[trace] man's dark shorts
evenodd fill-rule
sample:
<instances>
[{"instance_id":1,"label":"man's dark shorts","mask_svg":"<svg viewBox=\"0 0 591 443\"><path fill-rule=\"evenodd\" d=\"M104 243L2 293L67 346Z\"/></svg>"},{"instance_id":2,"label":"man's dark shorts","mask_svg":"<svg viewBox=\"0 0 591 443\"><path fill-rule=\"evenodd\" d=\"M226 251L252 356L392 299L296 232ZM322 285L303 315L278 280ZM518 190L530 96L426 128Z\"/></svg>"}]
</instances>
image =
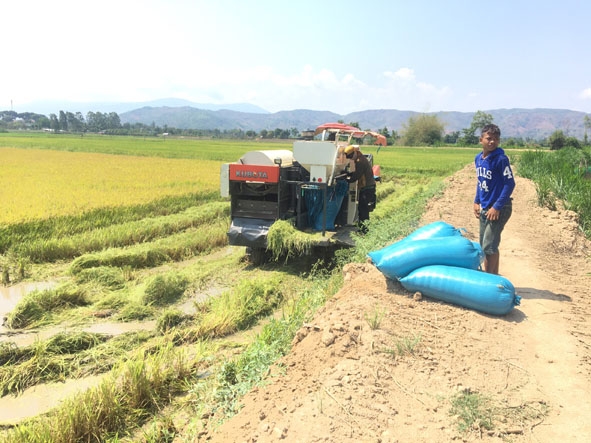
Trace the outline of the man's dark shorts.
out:
<instances>
[{"instance_id":1,"label":"man's dark shorts","mask_svg":"<svg viewBox=\"0 0 591 443\"><path fill-rule=\"evenodd\" d=\"M491 255L498 252L501 239L501 234L512 213L512 202L510 201L500 210L499 220L487 220L486 217L487 210L482 210L480 216L480 243L485 255Z\"/></svg>"}]
</instances>

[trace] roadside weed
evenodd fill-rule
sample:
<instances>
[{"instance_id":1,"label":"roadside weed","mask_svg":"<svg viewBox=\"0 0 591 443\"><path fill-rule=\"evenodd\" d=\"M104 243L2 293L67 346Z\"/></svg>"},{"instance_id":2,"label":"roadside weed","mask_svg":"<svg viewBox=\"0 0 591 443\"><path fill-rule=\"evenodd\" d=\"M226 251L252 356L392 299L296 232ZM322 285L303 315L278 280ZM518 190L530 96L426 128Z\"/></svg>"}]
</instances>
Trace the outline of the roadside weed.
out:
<instances>
[{"instance_id":1,"label":"roadside weed","mask_svg":"<svg viewBox=\"0 0 591 443\"><path fill-rule=\"evenodd\" d=\"M455 416L457 420L458 429L462 432L478 429L492 430L493 426L493 409L490 400L481 394L465 390L454 396L451 400L451 404L450 415Z\"/></svg>"},{"instance_id":2,"label":"roadside weed","mask_svg":"<svg viewBox=\"0 0 591 443\"><path fill-rule=\"evenodd\" d=\"M414 354L416 348L422 340L420 333L419 335L407 336L400 339L396 341L395 345L397 351L399 355L410 355Z\"/></svg>"},{"instance_id":3,"label":"roadside weed","mask_svg":"<svg viewBox=\"0 0 591 443\"><path fill-rule=\"evenodd\" d=\"M371 313L365 313L364 317L366 321L372 330L378 330L385 315L384 309L376 306Z\"/></svg>"},{"instance_id":4,"label":"roadside weed","mask_svg":"<svg viewBox=\"0 0 591 443\"><path fill-rule=\"evenodd\" d=\"M414 355L415 351L417 347L420 343L422 338L420 335L413 335L396 339L393 347L383 349L379 351L390 355L393 357L400 356L410 355Z\"/></svg>"}]
</instances>

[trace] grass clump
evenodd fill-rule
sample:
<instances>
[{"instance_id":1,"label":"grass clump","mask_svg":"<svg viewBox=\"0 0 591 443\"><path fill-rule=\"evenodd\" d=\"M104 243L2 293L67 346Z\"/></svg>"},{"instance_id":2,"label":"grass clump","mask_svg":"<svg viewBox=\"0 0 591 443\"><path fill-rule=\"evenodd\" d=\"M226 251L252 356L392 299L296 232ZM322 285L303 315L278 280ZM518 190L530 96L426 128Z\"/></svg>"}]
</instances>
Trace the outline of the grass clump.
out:
<instances>
[{"instance_id":1,"label":"grass clump","mask_svg":"<svg viewBox=\"0 0 591 443\"><path fill-rule=\"evenodd\" d=\"M365 313L364 317L366 321L372 330L380 329L379 328L385 315L385 313L383 309L376 306L371 313Z\"/></svg>"},{"instance_id":2,"label":"grass clump","mask_svg":"<svg viewBox=\"0 0 591 443\"><path fill-rule=\"evenodd\" d=\"M15 251L10 251L5 254L0 254L0 283L6 285L24 280L30 272L31 268L31 262L29 258L14 252Z\"/></svg>"},{"instance_id":3,"label":"grass clump","mask_svg":"<svg viewBox=\"0 0 591 443\"><path fill-rule=\"evenodd\" d=\"M191 317L189 317L180 311L175 309L168 309L163 312L159 317L157 321L156 327L157 331L163 334L172 329L181 325L187 321Z\"/></svg>"},{"instance_id":4,"label":"grass clump","mask_svg":"<svg viewBox=\"0 0 591 443\"><path fill-rule=\"evenodd\" d=\"M153 317L155 313L154 306L147 306L140 303L135 303L131 302L124 305L120 310L117 316L117 319L124 322L139 321L147 319Z\"/></svg>"},{"instance_id":5,"label":"grass clump","mask_svg":"<svg viewBox=\"0 0 591 443\"><path fill-rule=\"evenodd\" d=\"M482 429L489 430L493 429L493 424L494 412L491 404L491 400L481 394L468 390L464 390L454 396L451 400L451 404L450 415L457 417L458 425L458 429L463 432Z\"/></svg>"},{"instance_id":6,"label":"grass clump","mask_svg":"<svg viewBox=\"0 0 591 443\"><path fill-rule=\"evenodd\" d=\"M195 319L195 325L184 328L171 328L171 338L176 344L187 343L193 343L200 340L220 338L252 326L259 318L275 309L283 295L277 293L259 294L252 297L244 297L243 295L233 296L230 291L216 298L216 302L209 306L204 306L202 311ZM270 304L265 304L264 300L268 300Z\"/></svg>"},{"instance_id":7,"label":"grass clump","mask_svg":"<svg viewBox=\"0 0 591 443\"><path fill-rule=\"evenodd\" d=\"M6 324L9 328L18 329L28 327L55 312L71 307L85 306L90 304L87 294L83 288L79 286L70 284L66 284L54 289L49 289L32 291L19 301L13 310L7 316Z\"/></svg>"},{"instance_id":8,"label":"grass clump","mask_svg":"<svg viewBox=\"0 0 591 443\"><path fill-rule=\"evenodd\" d=\"M149 280L144 291L142 298L142 302L147 305L164 306L178 301L182 296L189 285L189 279L183 275L178 273L170 273L172 274L158 275Z\"/></svg>"},{"instance_id":9,"label":"grass clump","mask_svg":"<svg viewBox=\"0 0 591 443\"><path fill-rule=\"evenodd\" d=\"M126 280L123 272L120 268L116 268L108 266L99 266L99 267L84 269L77 274L75 278L76 282L80 284L89 283L95 283L107 289L116 290L121 289L125 286Z\"/></svg>"},{"instance_id":10,"label":"grass clump","mask_svg":"<svg viewBox=\"0 0 591 443\"><path fill-rule=\"evenodd\" d=\"M57 355L68 354L74 354L91 349L108 340L108 336L99 334L84 332L78 332L74 333L58 333L47 340L43 345L39 344L38 347L43 346L46 353Z\"/></svg>"},{"instance_id":11,"label":"grass clump","mask_svg":"<svg viewBox=\"0 0 591 443\"><path fill-rule=\"evenodd\" d=\"M22 353L15 343L11 342L0 342L0 367L10 364L14 363L16 361L20 360Z\"/></svg>"},{"instance_id":12,"label":"grass clump","mask_svg":"<svg viewBox=\"0 0 591 443\"><path fill-rule=\"evenodd\" d=\"M142 432L143 442L148 443L173 443L174 439L179 435L179 431L175 426L173 420L169 417L163 417L160 419L154 420L147 429Z\"/></svg>"},{"instance_id":13,"label":"grass clump","mask_svg":"<svg viewBox=\"0 0 591 443\"><path fill-rule=\"evenodd\" d=\"M395 344L398 355L413 355L417 347L422 340L420 333L419 335L407 336L397 340Z\"/></svg>"},{"instance_id":14,"label":"grass clump","mask_svg":"<svg viewBox=\"0 0 591 443\"><path fill-rule=\"evenodd\" d=\"M420 343L422 339L420 335L415 335L411 336L406 336L395 340L394 347L384 349L380 351L393 357L400 356L410 355L414 355L417 347Z\"/></svg>"},{"instance_id":15,"label":"grass clump","mask_svg":"<svg viewBox=\"0 0 591 443\"><path fill-rule=\"evenodd\" d=\"M266 278L241 281L237 287L223 293L218 297L212 298L205 302L204 311L197 320L199 324L193 328L193 332L198 338L211 337L221 337L252 326L260 316L265 315L273 311L284 298L283 281L277 275Z\"/></svg>"}]
</instances>

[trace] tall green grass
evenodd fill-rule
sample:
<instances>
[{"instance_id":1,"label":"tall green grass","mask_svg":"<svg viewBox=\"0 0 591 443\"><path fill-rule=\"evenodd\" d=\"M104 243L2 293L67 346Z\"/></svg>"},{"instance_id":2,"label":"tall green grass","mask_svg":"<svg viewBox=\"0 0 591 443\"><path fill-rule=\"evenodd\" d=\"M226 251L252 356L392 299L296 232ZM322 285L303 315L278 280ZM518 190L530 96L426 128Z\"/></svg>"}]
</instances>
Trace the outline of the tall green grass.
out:
<instances>
[{"instance_id":1,"label":"tall green grass","mask_svg":"<svg viewBox=\"0 0 591 443\"><path fill-rule=\"evenodd\" d=\"M527 151L522 153L518 162L519 173L524 177L531 179L535 182L539 204L554 210L557 209L558 201L562 201L566 209L574 211L578 214L581 227L587 236L591 236L591 153L589 149L581 150L570 148L565 148L557 151Z\"/></svg>"}]
</instances>

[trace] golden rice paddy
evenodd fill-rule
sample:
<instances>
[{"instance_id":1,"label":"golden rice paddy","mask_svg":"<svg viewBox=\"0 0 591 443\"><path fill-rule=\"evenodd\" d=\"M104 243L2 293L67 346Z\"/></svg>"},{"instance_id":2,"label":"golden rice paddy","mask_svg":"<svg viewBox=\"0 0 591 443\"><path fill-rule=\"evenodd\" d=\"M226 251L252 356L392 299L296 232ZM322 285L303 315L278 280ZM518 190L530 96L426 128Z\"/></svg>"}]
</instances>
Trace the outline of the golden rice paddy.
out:
<instances>
[{"instance_id":1,"label":"golden rice paddy","mask_svg":"<svg viewBox=\"0 0 591 443\"><path fill-rule=\"evenodd\" d=\"M219 189L220 162L207 160L160 158L30 149L0 148L0 223L12 223L34 219L76 214L102 207L124 206L144 203L164 197Z\"/></svg>"}]
</instances>

